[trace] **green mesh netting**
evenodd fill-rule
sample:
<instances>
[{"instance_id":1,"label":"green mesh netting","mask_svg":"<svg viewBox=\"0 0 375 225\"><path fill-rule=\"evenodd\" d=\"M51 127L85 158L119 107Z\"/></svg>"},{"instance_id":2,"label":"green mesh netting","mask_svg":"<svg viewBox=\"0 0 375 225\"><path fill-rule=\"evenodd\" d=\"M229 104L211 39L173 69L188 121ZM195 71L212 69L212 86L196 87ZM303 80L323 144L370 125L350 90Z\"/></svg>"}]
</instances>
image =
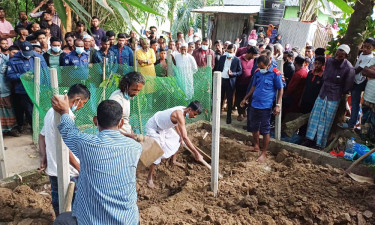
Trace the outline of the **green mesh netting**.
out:
<instances>
[{"instance_id":1,"label":"green mesh netting","mask_svg":"<svg viewBox=\"0 0 375 225\"><path fill-rule=\"evenodd\" d=\"M180 105L186 106L193 100L197 100L201 102L204 109L202 114L193 119L186 121L189 123L200 120L210 120L211 112L211 101L212 71L210 67L200 68L193 76L193 87L187 87L184 81L184 73L173 65L173 75L165 77L165 70L159 65L155 65L156 76L145 75L146 83L142 91L131 102L131 111L130 122L134 133L144 133L146 123L156 112ZM98 104L105 99L108 99L113 92L117 89L117 85L122 76L129 72L134 71L134 68L125 65L111 64L107 65L105 69L106 73L106 78L103 82L103 64L94 64L89 66L70 66L57 68L59 88L59 94L65 94L71 85L78 83L82 83L86 85L91 93L91 97L84 107L75 113L76 117L75 122L77 126L81 131L94 134L97 130L92 121L93 116L95 116ZM39 134L43 126L43 121L44 117L51 106L51 99L53 92L50 82L49 68L41 69L40 87L35 86L33 70L21 75L22 82L34 105L33 126L33 141L37 142ZM183 90L193 92L193 96L189 99ZM38 100L35 90L40 90Z\"/></svg>"}]
</instances>

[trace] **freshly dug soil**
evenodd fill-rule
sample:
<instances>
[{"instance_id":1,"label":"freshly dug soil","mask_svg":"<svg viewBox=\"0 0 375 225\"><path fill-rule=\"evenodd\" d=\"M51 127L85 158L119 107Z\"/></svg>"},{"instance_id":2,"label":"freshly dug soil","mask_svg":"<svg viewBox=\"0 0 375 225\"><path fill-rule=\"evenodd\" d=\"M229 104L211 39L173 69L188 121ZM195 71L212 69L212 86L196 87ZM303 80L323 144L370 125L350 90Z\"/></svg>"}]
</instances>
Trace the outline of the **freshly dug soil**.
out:
<instances>
[{"instance_id":1,"label":"freshly dug soil","mask_svg":"<svg viewBox=\"0 0 375 225\"><path fill-rule=\"evenodd\" d=\"M139 166L137 176L138 203L142 225L185 225L189 224L206 225L259 225L288 225L299 224L303 225L366 224L375 224L375 185L363 184L354 181L349 178L338 178L343 171L329 166L320 166L313 164L310 160L283 150L276 156L268 155L267 161L262 164L255 162L259 154L249 152L250 141L245 143L232 138L221 137L220 154L220 172L224 177L219 182L219 196L215 197L211 191L210 182L210 170L195 161L188 151L181 149L178 160L186 165L185 169L171 166L168 160L163 161L156 169L155 178L156 189L149 189L146 184L148 170ZM38 190L39 194L24 185L13 190L0 188L0 222L8 222L13 225L20 224L32 224L37 225L52 224L54 216L48 189ZM211 149L211 137L210 133L203 140L206 130L196 130L191 137L194 144L210 155Z\"/></svg>"},{"instance_id":2,"label":"freshly dug soil","mask_svg":"<svg viewBox=\"0 0 375 225\"><path fill-rule=\"evenodd\" d=\"M338 179L343 170L335 169L328 165L324 167L312 164L310 160L283 150L276 156L269 155L267 161L262 164L256 162L259 153L252 153L248 151L250 143L246 143L221 136L220 155L220 171L224 178L219 181L219 197L214 197L210 187L210 171L205 167L195 162L192 156L186 151L182 151L179 155L178 160L186 165L186 169L170 166L170 162L164 161L157 168L155 176L155 189L148 189L146 183L147 169L139 167L138 180L138 189L141 224L152 225L169 225L200 224L231 225L247 224L252 225L263 224L267 225L318 224L375 224L375 185L363 184L354 181L349 178ZM205 130L195 132L192 137L194 144L210 155L211 149L211 137L210 133L203 141Z\"/></svg>"},{"instance_id":3,"label":"freshly dug soil","mask_svg":"<svg viewBox=\"0 0 375 225\"><path fill-rule=\"evenodd\" d=\"M40 193L37 193L28 186L26 185L22 185L17 187L13 190L6 188L0 188L0 222L6 222L4 224L13 225L19 224L22 225L49 225L53 223L55 216L51 203L51 198L50 193L44 191Z\"/></svg>"}]
</instances>

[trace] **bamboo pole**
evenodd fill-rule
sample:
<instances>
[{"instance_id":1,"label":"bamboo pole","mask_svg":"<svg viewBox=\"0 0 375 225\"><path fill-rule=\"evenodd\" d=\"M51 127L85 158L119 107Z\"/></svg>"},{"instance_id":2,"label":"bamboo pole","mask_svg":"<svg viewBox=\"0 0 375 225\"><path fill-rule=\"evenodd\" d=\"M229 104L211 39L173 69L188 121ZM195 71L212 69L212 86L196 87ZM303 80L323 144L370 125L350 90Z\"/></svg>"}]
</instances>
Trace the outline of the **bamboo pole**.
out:
<instances>
[{"instance_id":1,"label":"bamboo pole","mask_svg":"<svg viewBox=\"0 0 375 225\"><path fill-rule=\"evenodd\" d=\"M173 67L172 54L172 50L168 50L167 53L167 76L172 76L173 74Z\"/></svg>"},{"instance_id":2,"label":"bamboo pole","mask_svg":"<svg viewBox=\"0 0 375 225\"><path fill-rule=\"evenodd\" d=\"M282 110L282 101L280 107L280 112L279 114L275 116L275 139L279 141L281 140L281 130L282 124L281 126ZM283 75L283 64L282 60L278 60L278 68ZM277 91L277 97L279 93Z\"/></svg>"},{"instance_id":3,"label":"bamboo pole","mask_svg":"<svg viewBox=\"0 0 375 225\"><path fill-rule=\"evenodd\" d=\"M2 130L1 121L0 119L0 180L6 178L7 176L6 164L5 159L4 143Z\"/></svg>"},{"instance_id":4,"label":"bamboo pole","mask_svg":"<svg viewBox=\"0 0 375 225\"><path fill-rule=\"evenodd\" d=\"M102 72L103 70L102 79L104 82L106 78L106 57L103 57L103 65ZM106 98L106 86L108 85L105 85L103 89L102 96L102 97L103 102Z\"/></svg>"},{"instance_id":5,"label":"bamboo pole","mask_svg":"<svg viewBox=\"0 0 375 225\"><path fill-rule=\"evenodd\" d=\"M137 102L138 114L139 126L140 132L143 136L143 129L141 113L140 107L139 96L137 96ZM138 63L136 53L136 48L133 52L133 60L134 58L133 62L134 72L138 72Z\"/></svg>"},{"instance_id":6,"label":"bamboo pole","mask_svg":"<svg viewBox=\"0 0 375 225\"><path fill-rule=\"evenodd\" d=\"M67 195L68 187L70 181L69 172L69 152L67 148L64 144L60 134L58 130L56 130L56 156L58 180L58 185L59 207L59 211L60 213L64 212L65 200ZM57 70L54 68L50 69L51 83L52 88L54 96L59 94L57 74ZM55 111L54 114L54 118L55 128L60 122L61 118L60 114Z\"/></svg>"},{"instance_id":7,"label":"bamboo pole","mask_svg":"<svg viewBox=\"0 0 375 225\"><path fill-rule=\"evenodd\" d=\"M221 105L220 107L221 99L221 72L214 72L213 81L213 94L212 127L212 150L211 157L212 155L211 167L212 165L211 172L211 188L214 193L214 196L217 196L218 192L219 167L219 158L220 136L220 111Z\"/></svg>"}]
</instances>

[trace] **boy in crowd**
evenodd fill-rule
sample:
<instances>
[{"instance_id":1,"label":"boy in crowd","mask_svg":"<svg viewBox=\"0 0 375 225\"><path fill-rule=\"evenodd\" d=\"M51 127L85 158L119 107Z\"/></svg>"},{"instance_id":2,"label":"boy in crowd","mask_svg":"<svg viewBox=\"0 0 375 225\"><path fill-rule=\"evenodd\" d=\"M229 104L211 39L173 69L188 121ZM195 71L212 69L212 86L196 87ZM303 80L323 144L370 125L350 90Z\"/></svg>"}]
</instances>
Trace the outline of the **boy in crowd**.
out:
<instances>
[{"instance_id":1,"label":"boy in crowd","mask_svg":"<svg viewBox=\"0 0 375 225\"><path fill-rule=\"evenodd\" d=\"M369 38L364 41L362 48L362 52L359 57L355 65L355 73L356 73L353 86L351 92L351 105L352 107L351 112L351 116L348 123L341 123L337 125L340 127L346 129L353 129L359 119L360 115L361 103L361 94L365 89L367 81L366 77L362 75L362 70L366 67L373 57L373 53L372 53L375 48L375 41L373 38Z\"/></svg>"},{"instance_id":2,"label":"boy in crowd","mask_svg":"<svg viewBox=\"0 0 375 225\"><path fill-rule=\"evenodd\" d=\"M241 103L241 107L248 103L249 98L252 97L252 100L249 112L249 117L252 122L247 130L253 133L254 143L254 147L250 150L257 152L260 150L259 143L259 135L263 134L263 146L262 153L257 160L259 162L264 162L266 158L266 154L270 138L270 122L273 102L278 90L277 103L273 111L275 115L280 114L281 107L280 109L283 92L283 85L282 76L280 72L272 68L270 58L261 54L257 61L259 69L256 71L250 92L245 97Z\"/></svg>"}]
</instances>

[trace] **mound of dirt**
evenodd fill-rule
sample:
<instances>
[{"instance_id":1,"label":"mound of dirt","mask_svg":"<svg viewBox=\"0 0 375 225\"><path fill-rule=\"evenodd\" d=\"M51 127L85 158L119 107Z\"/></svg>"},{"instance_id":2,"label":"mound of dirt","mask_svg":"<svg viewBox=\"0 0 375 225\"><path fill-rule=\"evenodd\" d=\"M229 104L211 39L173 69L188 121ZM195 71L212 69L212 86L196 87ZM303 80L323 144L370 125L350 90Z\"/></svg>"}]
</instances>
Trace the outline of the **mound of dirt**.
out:
<instances>
[{"instance_id":1,"label":"mound of dirt","mask_svg":"<svg viewBox=\"0 0 375 225\"><path fill-rule=\"evenodd\" d=\"M313 164L310 160L283 150L276 156L269 155L266 163L260 164L255 161L259 154L248 152L249 142L245 143L237 140L221 137L220 154L220 171L224 178L219 181L219 197L214 197L210 187L210 171L205 167L195 162L186 150L179 154L178 160L186 165L186 169L171 166L167 161L161 163L157 168L155 176L155 189L149 189L146 184L147 168L138 168L138 189L141 224L154 225L169 224L173 225L194 224L224 224L228 225L241 224L266 224L270 225L275 224L287 225L296 224L375 224L375 185L361 184L346 178L338 179L342 171L328 166L320 166ZM209 133L204 140L205 130L195 132L192 137L194 144L210 155L211 148L211 137Z\"/></svg>"},{"instance_id":2,"label":"mound of dirt","mask_svg":"<svg viewBox=\"0 0 375 225\"><path fill-rule=\"evenodd\" d=\"M22 184L13 190L5 188L0 188L0 222L9 222L8 225L14 225L18 224L27 225L47 225L52 224L55 216L54 212L51 205L51 196L48 194L38 194L28 186Z\"/></svg>"}]
</instances>

